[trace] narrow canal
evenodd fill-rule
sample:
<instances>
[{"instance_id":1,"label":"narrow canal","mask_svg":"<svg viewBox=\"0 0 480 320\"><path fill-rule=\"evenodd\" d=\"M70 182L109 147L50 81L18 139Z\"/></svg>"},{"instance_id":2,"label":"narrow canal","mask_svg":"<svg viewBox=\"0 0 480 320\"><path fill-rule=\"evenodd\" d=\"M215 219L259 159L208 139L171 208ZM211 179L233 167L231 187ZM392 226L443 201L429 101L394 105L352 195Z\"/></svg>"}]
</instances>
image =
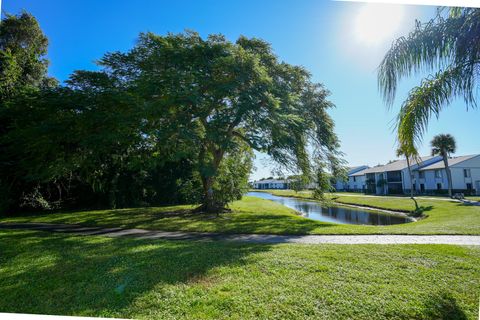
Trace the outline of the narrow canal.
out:
<instances>
[{"instance_id":1,"label":"narrow canal","mask_svg":"<svg viewBox=\"0 0 480 320\"><path fill-rule=\"evenodd\" d=\"M250 192L246 195L274 201L299 212L305 217L318 221L345 224L368 225L390 225L411 222L411 220L406 217L367 210L338 206L322 206L322 204L318 202L312 201L289 197L276 196L265 192Z\"/></svg>"}]
</instances>

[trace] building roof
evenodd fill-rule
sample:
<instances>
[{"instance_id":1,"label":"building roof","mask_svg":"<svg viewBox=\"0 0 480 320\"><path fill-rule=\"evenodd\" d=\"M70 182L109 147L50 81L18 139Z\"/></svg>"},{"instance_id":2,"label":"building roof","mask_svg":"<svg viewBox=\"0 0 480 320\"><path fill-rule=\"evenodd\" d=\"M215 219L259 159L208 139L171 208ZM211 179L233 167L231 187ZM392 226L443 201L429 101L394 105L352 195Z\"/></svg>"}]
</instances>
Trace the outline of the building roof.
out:
<instances>
[{"instance_id":1,"label":"building roof","mask_svg":"<svg viewBox=\"0 0 480 320\"><path fill-rule=\"evenodd\" d=\"M352 174L348 174L348 176L361 176L365 174L365 170L366 171L370 169L374 169L372 168L368 168L368 167L364 169L353 173Z\"/></svg>"},{"instance_id":2,"label":"building roof","mask_svg":"<svg viewBox=\"0 0 480 320\"><path fill-rule=\"evenodd\" d=\"M369 167L365 165L361 165L361 166L348 167L347 175L351 175L355 173L363 170Z\"/></svg>"},{"instance_id":3,"label":"building roof","mask_svg":"<svg viewBox=\"0 0 480 320\"><path fill-rule=\"evenodd\" d=\"M264 179L266 180L262 180L254 181L254 183L286 183L287 181L288 180L278 179Z\"/></svg>"},{"instance_id":4,"label":"building roof","mask_svg":"<svg viewBox=\"0 0 480 320\"><path fill-rule=\"evenodd\" d=\"M369 173L376 173L392 171L398 171L407 168L407 163L406 159L404 160L397 160L385 165L381 165L370 168L363 170L362 170L351 175L349 176L360 176ZM433 156L423 156L425 157L420 157L420 163L424 162L433 158ZM410 161L411 165L416 165L417 163L413 160Z\"/></svg>"},{"instance_id":5,"label":"building roof","mask_svg":"<svg viewBox=\"0 0 480 320\"><path fill-rule=\"evenodd\" d=\"M476 154L472 155L460 156L457 157L449 158L448 161L449 166L455 166L467 160L480 156L480 154ZM445 168L444 163L443 161L439 161L437 162L432 164L424 167L420 169L421 171L428 170L442 169Z\"/></svg>"}]
</instances>

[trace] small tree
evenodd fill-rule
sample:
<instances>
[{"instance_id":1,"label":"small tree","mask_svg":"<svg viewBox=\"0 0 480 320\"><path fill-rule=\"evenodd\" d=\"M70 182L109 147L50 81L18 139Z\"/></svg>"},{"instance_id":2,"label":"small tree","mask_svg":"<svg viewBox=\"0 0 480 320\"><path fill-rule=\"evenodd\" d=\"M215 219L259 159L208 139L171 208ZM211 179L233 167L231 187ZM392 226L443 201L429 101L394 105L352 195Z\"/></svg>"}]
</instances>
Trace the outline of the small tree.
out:
<instances>
[{"instance_id":1,"label":"small tree","mask_svg":"<svg viewBox=\"0 0 480 320\"><path fill-rule=\"evenodd\" d=\"M377 181L377 187L381 188L382 194L386 194L385 187L388 183L387 180L382 177L382 178Z\"/></svg>"},{"instance_id":2,"label":"small tree","mask_svg":"<svg viewBox=\"0 0 480 320\"><path fill-rule=\"evenodd\" d=\"M309 179L308 178L303 176L304 175L292 175L288 177L289 184L289 188L295 191L296 192L298 192L305 189L307 184L309 183Z\"/></svg>"},{"instance_id":3,"label":"small tree","mask_svg":"<svg viewBox=\"0 0 480 320\"><path fill-rule=\"evenodd\" d=\"M226 155L218 171L218 176L212 188L214 192L213 194L216 198L215 201L225 207L230 202L236 200L240 200L245 193L249 190L248 178L253 165L252 157L253 153L251 149L248 146L244 145L234 152Z\"/></svg>"},{"instance_id":4,"label":"small tree","mask_svg":"<svg viewBox=\"0 0 480 320\"><path fill-rule=\"evenodd\" d=\"M314 191L313 195L315 199L324 200L325 200L325 193L333 191L333 188L331 182L331 178L332 176L325 171L323 166L320 165L317 169L316 175L317 185L317 186Z\"/></svg>"},{"instance_id":5,"label":"small tree","mask_svg":"<svg viewBox=\"0 0 480 320\"><path fill-rule=\"evenodd\" d=\"M438 155L442 156L447 176L448 184L448 191L449 197L452 197L452 180L451 173L448 162L448 158L450 154L455 152L456 148L456 142L453 136L449 134L441 134L434 136L431 142L432 155Z\"/></svg>"}]
</instances>

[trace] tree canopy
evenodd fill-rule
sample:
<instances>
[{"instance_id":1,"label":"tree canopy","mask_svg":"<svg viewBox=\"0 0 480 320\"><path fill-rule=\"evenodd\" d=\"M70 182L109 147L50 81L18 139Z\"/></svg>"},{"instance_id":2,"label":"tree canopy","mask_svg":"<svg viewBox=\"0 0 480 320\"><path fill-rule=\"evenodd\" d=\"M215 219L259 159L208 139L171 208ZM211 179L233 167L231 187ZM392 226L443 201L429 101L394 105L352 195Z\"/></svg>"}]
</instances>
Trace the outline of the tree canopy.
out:
<instances>
[{"instance_id":1,"label":"tree canopy","mask_svg":"<svg viewBox=\"0 0 480 320\"><path fill-rule=\"evenodd\" d=\"M305 69L279 61L267 43L261 40L241 37L233 44L220 35L212 35L203 40L195 31L181 34L171 34L160 36L150 33L141 34L136 46L127 53L116 52L105 55L99 62L105 69L97 73L98 77L113 79L112 83L135 92L140 105L145 106L153 118L147 119L148 126L162 135L162 153L170 154L179 139L194 145L207 206L218 206L212 187L219 168L225 156L232 155L244 145L256 150L268 153L277 163L307 175L311 175L311 163L307 147L312 146L316 156L335 166L333 158L338 155L338 140L333 130L335 125L326 111L334 105L327 100L328 92L322 85L311 82L310 75Z\"/></svg>"},{"instance_id":2,"label":"tree canopy","mask_svg":"<svg viewBox=\"0 0 480 320\"><path fill-rule=\"evenodd\" d=\"M18 15L7 15L0 23L0 99L4 100L25 88L37 88L43 85L50 85L55 84L54 80L47 76L48 61L45 57L47 52L48 40L40 28L35 18L29 13L24 12Z\"/></svg>"},{"instance_id":3,"label":"tree canopy","mask_svg":"<svg viewBox=\"0 0 480 320\"><path fill-rule=\"evenodd\" d=\"M39 91L10 98L2 117L11 119L8 132L0 140L6 148L0 160L12 163L8 170L0 170L0 177L11 185L17 185L15 199L53 199L65 203L67 198L73 201L115 207L162 202L162 192L180 201L202 203L201 210L211 211L223 209L228 202L240 198L247 189L254 149L268 154L282 166L310 178L317 162L328 166L333 172L341 165L338 139L334 132L334 123L327 111L334 105L327 100L328 92L321 84L313 83L306 69L279 61L268 44L262 40L240 37L234 44L221 35L212 35L204 39L193 31L179 34L156 35L152 33L141 33L135 47L128 51L107 53L98 62L100 71L75 71L62 87L42 87Z\"/></svg>"}]
</instances>

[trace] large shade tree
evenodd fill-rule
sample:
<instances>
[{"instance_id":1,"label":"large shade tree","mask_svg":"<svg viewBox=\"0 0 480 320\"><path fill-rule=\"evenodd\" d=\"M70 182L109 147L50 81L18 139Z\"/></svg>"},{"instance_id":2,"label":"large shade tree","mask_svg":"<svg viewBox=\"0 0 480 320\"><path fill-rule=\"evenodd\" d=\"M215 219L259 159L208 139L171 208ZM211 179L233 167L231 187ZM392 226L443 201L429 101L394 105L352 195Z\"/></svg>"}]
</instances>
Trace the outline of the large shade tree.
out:
<instances>
[{"instance_id":1,"label":"large shade tree","mask_svg":"<svg viewBox=\"0 0 480 320\"><path fill-rule=\"evenodd\" d=\"M98 63L105 68L99 72L115 80L116 85L130 89L136 100L136 104L147 110L144 121L151 131L146 135L154 135L161 144L162 154L166 156L176 153L176 143L178 139L185 140L196 147L195 157L203 187L203 201L202 210L213 211L223 208L228 200L215 187L220 168L227 157L233 156L245 147L268 153L275 161L291 171L297 171L306 176L312 175L311 156L331 165L331 170L336 170L339 143L334 131L334 123L327 111L334 106L326 99L329 93L322 85L312 82L309 73L303 68L279 61L267 43L261 40L240 37L234 44L220 35L212 35L205 39L192 31L181 34L156 35L151 33L141 34L136 46L127 53L116 52L105 55Z\"/></svg>"},{"instance_id":2,"label":"large shade tree","mask_svg":"<svg viewBox=\"0 0 480 320\"><path fill-rule=\"evenodd\" d=\"M379 86L387 104L392 105L395 97L399 80L404 77L427 71L435 71L435 73L422 81L420 85L412 89L403 103L398 116L398 137L400 144L405 145L407 149L417 148L432 116L439 116L440 112L455 98L463 98L467 107L476 107L475 94L478 87L477 80L479 74L480 54L480 9L468 8L439 9L435 18L424 24L417 22L415 28L408 36L397 39L385 56L379 67L378 76Z\"/></svg>"},{"instance_id":3,"label":"large shade tree","mask_svg":"<svg viewBox=\"0 0 480 320\"><path fill-rule=\"evenodd\" d=\"M455 152L456 148L456 142L453 136L449 134L441 134L434 136L431 142L431 146L432 156L438 155L442 156L444 164L448 182L448 193L451 198L452 196L452 178L450 169L448 161L448 158L450 154Z\"/></svg>"}]
</instances>

